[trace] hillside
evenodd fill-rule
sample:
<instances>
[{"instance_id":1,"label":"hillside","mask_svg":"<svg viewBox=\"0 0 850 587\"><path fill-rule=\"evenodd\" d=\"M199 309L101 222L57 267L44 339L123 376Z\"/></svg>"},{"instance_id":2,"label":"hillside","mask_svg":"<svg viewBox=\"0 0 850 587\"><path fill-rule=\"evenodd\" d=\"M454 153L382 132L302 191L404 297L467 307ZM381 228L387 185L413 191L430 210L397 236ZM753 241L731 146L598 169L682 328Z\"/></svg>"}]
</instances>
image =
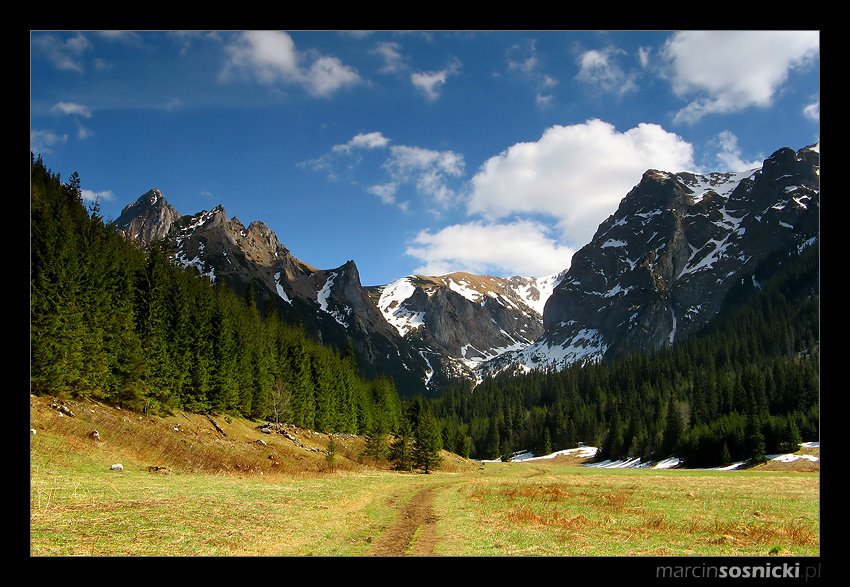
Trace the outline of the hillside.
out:
<instances>
[{"instance_id":1,"label":"hillside","mask_svg":"<svg viewBox=\"0 0 850 587\"><path fill-rule=\"evenodd\" d=\"M236 417L179 412L156 416L113 407L94 401L59 400L55 398L30 396L31 461L34 466L56 466L59 462L106 472L119 463L124 470L157 474L249 476L281 479L349 472L391 471L389 463L364 457L365 438L351 434L325 434L286 423L278 425ZM796 454L814 458L789 458L776 455L768 462L749 469L755 470L819 472L819 448L801 448ZM587 450L574 457L571 451L560 451L543 457L518 459L516 463L531 466L539 459L574 466L594 463ZM468 473L481 466L478 462L443 451L442 473ZM328 445L332 438L338 447L333 465L327 459Z\"/></svg>"},{"instance_id":2,"label":"hillside","mask_svg":"<svg viewBox=\"0 0 850 587\"><path fill-rule=\"evenodd\" d=\"M121 464L123 468L159 474L228 475L299 477L336 472L391 469L389 461L378 461L364 456L365 438L356 434L322 433L288 423L275 424L267 421L254 421L234 416L176 411L170 414L152 415L114 407L93 400L75 401L43 396L30 396L31 458L34 463L57 458L79 460L96 469L109 470L112 465ZM468 470L472 462L443 451L443 471ZM331 464L327 457L330 440L336 444L336 459Z\"/></svg>"}]
</instances>

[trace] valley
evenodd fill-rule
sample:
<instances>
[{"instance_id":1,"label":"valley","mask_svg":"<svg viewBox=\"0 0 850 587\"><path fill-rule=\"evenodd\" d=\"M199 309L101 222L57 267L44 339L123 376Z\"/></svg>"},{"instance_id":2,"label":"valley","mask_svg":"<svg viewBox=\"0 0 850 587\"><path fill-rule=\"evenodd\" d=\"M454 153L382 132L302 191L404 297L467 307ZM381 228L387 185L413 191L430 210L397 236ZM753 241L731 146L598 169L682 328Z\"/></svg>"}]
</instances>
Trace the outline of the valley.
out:
<instances>
[{"instance_id":1,"label":"valley","mask_svg":"<svg viewBox=\"0 0 850 587\"><path fill-rule=\"evenodd\" d=\"M832 413L831 386L822 388L820 289L820 31L366 30L79 31L30 31L31 145L29 200L30 558L196 558L205 569L215 556L226 566L298 558L430 559L474 558L473 578L510 556L559 565L558 580L650 581L750 576L820 578L821 537L834 516L820 482L821 415Z\"/></svg>"}]
</instances>

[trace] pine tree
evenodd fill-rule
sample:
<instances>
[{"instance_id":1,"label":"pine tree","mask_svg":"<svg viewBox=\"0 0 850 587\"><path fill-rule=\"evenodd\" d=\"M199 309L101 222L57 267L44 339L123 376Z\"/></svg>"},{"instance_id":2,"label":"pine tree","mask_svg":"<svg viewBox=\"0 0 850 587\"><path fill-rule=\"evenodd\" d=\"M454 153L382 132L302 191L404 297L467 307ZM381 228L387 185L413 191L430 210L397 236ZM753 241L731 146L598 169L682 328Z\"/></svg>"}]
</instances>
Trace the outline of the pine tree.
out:
<instances>
[{"instance_id":1,"label":"pine tree","mask_svg":"<svg viewBox=\"0 0 850 587\"><path fill-rule=\"evenodd\" d=\"M386 459L389 453L389 436L383 418L377 418L370 427L365 436L365 447L363 453L365 457L373 459L376 463Z\"/></svg>"},{"instance_id":2,"label":"pine tree","mask_svg":"<svg viewBox=\"0 0 850 587\"><path fill-rule=\"evenodd\" d=\"M746 425L746 438L748 457L750 462L754 464L758 464L766 462L766 451L764 435L762 429L762 415L754 391L750 390L747 397L748 405Z\"/></svg>"},{"instance_id":3,"label":"pine tree","mask_svg":"<svg viewBox=\"0 0 850 587\"><path fill-rule=\"evenodd\" d=\"M438 424L436 420L430 412L426 412L422 416L414 432L413 455L413 465L417 468L423 470L427 475L433 469L439 467L443 459L440 453L442 446L441 436Z\"/></svg>"},{"instance_id":4,"label":"pine tree","mask_svg":"<svg viewBox=\"0 0 850 587\"><path fill-rule=\"evenodd\" d=\"M676 401L671 398L668 402L668 407L662 443L662 451L668 456L672 454L676 449L684 430L684 422L680 412Z\"/></svg>"},{"instance_id":5,"label":"pine tree","mask_svg":"<svg viewBox=\"0 0 850 587\"><path fill-rule=\"evenodd\" d=\"M405 471L412 469L413 459L413 439L411 425L409 419L403 418L399 424L399 428L391 444L390 449L389 457L394 469Z\"/></svg>"},{"instance_id":6,"label":"pine tree","mask_svg":"<svg viewBox=\"0 0 850 587\"><path fill-rule=\"evenodd\" d=\"M336 467L337 461L337 446L333 436L331 436L328 443L326 451L325 459L328 465L332 469Z\"/></svg>"}]
</instances>

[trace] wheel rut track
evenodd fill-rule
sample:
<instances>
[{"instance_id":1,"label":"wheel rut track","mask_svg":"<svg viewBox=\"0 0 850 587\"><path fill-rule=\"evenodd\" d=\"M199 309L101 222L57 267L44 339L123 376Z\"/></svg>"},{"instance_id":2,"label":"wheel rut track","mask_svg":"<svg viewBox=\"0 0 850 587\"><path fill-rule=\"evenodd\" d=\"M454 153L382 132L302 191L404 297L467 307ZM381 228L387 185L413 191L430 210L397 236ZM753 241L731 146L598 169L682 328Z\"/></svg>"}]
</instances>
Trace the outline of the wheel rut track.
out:
<instances>
[{"instance_id":1,"label":"wheel rut track","mask_svg":"<svg viewBox=\"0 0 850 587\"><path fill-rule=\"evenodd\" d=\"M380 538L374 541L374 546L371 556L434 556L434 547L437 541L436 528L438 518L434 512L433 506L436 494L441 490L433 487L420 490L401 508L395 522L387 528Z\"/></svg>"}]
</instances>

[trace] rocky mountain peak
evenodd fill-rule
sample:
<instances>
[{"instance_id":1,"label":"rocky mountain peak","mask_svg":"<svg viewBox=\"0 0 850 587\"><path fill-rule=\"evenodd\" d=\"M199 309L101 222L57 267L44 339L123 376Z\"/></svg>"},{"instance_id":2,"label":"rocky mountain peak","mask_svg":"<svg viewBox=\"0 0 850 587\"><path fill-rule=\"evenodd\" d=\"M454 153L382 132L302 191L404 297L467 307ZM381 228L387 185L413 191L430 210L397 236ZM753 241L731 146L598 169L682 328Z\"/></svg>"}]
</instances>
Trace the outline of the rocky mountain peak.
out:
<instances>
[{"instance_id":1,"label":"rocky mountain peak","mask_svg":"<svg viewBox=\"0 0 850 587\"><path fill-rule=\"evenodd\" d=\"M161 240L167 237L173 225L180 220L181 216L165 199L161 191L154 188L139 197L135 202L124 207L120 216L115 222L116 229L130 239L145 245L156 240Z\"/></svg>"},{"instance_id":2,"label":"rocky mountain peak","mask_svg":"<svg viewBox=\"0 0 850 587\"><path fill-rule=\"evenodd\" d=\"M687 337L716 316L723 306L727 293L743 280L757 280L772 268L761 262L797 252L819 237L819 158L815 148L799 150L781 149L766 160L761 168L738 173L692 174L649 170L621 202L618 210L601 225L591 241L574 255L570 269L547 302L544 312L544 336L512 359L529 367L556 364L589 358L596 359L639 351L652 351Z\"/></svg>"}]
</instances>

